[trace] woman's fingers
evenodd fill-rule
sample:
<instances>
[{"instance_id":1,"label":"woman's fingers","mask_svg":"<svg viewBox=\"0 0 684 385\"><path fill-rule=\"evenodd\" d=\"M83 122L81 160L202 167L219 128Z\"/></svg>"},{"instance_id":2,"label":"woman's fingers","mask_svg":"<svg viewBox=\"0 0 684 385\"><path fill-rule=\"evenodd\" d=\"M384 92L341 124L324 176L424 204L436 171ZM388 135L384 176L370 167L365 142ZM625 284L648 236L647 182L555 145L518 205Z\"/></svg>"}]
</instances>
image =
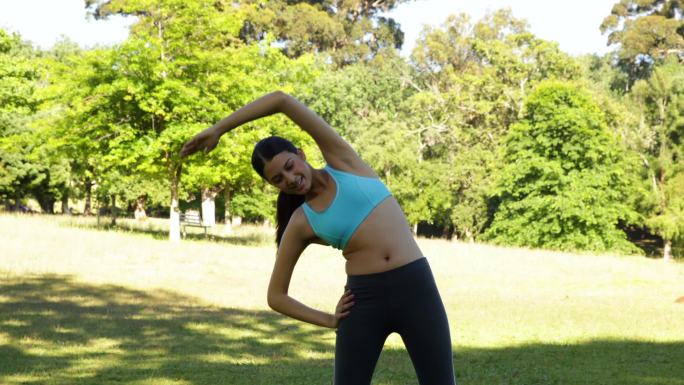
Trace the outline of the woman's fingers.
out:
<instances>
[{"instance_id":1,"label":"woman's fingers","mask_svg":"<svg viewBox=\"0 0 684 385\"><path fill-rule=\"evenodd\" d=\"M354 295L350 290L346 290L341 297L336 307L334 316L335 320L335 327L337 327L337 322L341 319L346 317L350 315L350 308L356 303L352 300L354 299Z\"/></svg>"},{"instance_id":2,"label":"woman's fingers","mask_svg":"<svg viewBox=\"0 0 684 385\"><path fill-rule=\"evenodd\" d=\"M211 151L216 147L217 143L218 142L212 142L214 143L210 143L206 144L205 149L204 147L204 152L207 153Z\"/></svg>"},{"instance_id":3,"label":"woman's fingers","mask_svg":"<svg viewBox=\"0 0 684 385\"><path fill-rule=\"evenodd\" d=\"M196 135L185 143L181 151L180 155L184 157L188 156L196 152L201 151L207 153L214 149L218 143L218 137L216 137L214 132L210 128L203 131Z\"/></svg>"},{"instance_id":4,"label":"woman's fingers","mask_svg":"<svg viewBox=\"0 0 684 385\"><path fill-rule=\"evenodd\" d=\"M339 302L341 304L349 302L353 300L354 296L350 291L349 293L345 293L341 298Z\"/></svg>"},{"instance_id":5,"label":"woman's fingers","mask_svg":"<svg viewBox=\"0 0 684 385\"><path fill-rule=\"evenodd\" d=\"M185 143L181 151L181 157L185 157L192 154L198 150L198 143L199 141L195 138L194 138L189 141Z\"/></svg>"},{"instance_id":6,"label":"woman's fingers","mask_svg":"<svg viewBox=\"0 0 684 385\"><path fill-rule=\"evenodd\" d=\"M336 312L339 318L347 317L350 313L349 309L356 303L353 301L354 295L349 289L342 296L338 304Z\"/></svg>"}]
</instances>

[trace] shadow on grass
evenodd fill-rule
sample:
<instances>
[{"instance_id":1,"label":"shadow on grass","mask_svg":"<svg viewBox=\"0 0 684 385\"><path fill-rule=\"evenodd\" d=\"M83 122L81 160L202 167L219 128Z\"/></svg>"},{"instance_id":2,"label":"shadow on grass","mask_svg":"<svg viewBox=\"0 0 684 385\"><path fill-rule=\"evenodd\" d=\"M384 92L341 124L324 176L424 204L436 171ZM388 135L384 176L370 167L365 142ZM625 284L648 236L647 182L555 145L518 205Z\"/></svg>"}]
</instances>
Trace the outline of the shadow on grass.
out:
<instances>
[{"instance_id":1,"label":"shadow on grass","mask_svg":"<svg viewBox=\"0 0 684 385\"><path fill-rule=\"evenodd\" d=\"M300 384L307 385L330 384L332 379L334 333L326 329L311 327L272 312L217 308L203 305L193 298L166 291L140 291L118 286L83 284L67 276L45 275L0 279L0 384L233 384L237 385ZM684 384L684 342L664 343L601 340L566 346L541 344L495 349L457 348L455 360L459 384L621 384ZM387 348L382 353L373 384L400 385L417 383L408 355L403 349Z\"/></svg>"},{"instance_id":2,"label":"shadow on grass","mask_svg":"<svg viewBox=\"0 0 684 385\"><path fill-rule=\"evenodd\" d=\"M228 309L204 306L195 299L164 291L139 291L117 286L83 284L64 276L50 275L0 279L0 384L119 384L123 383L148 384L278 384L282 383L323 384L322 379L331 378L334 333L326 329L309 327L272 312Z\"/></svg>"}]
</instances>

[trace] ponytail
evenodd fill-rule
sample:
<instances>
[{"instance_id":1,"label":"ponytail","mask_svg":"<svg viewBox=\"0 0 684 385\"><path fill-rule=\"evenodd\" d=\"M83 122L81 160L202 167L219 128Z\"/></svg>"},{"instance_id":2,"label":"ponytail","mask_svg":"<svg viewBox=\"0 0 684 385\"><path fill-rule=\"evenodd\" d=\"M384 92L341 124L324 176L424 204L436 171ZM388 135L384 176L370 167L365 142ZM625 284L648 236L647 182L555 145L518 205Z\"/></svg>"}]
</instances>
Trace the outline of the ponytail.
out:
<instances>
[{"instance_id":1,"label":"ponytail","mask_svg":"<svg viewBox=\"0 0 684 385\"><path fill-rule=\"evenodd\" d=\"M297 195L287 194L281 191L278 196L276 211L276 244L279 246L283 235L291 217L295 210L304 203L305 199L304 195Z\"/></svg>"}]
</instances>

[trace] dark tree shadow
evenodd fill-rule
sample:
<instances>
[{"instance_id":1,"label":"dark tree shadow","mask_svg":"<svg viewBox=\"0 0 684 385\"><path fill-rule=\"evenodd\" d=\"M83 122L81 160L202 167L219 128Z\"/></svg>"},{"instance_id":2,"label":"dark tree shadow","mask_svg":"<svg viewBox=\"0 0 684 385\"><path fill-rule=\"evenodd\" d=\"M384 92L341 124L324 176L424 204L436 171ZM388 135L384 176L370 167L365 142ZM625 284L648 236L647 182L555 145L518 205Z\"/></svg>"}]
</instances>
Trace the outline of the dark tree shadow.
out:
<instances>
[{"instance_id":1,"label":"dark tree shadow","mask_svg":"<svg viewBox=\"0 0 684 385\"><path fill-rule=\"evenodd\" d=\"M565 345L543 344L534 344L496 349L462 349L456 353L457 374L460 384L506 384L527 385L531 384L586 385L600 384L623 385L684 385L684 341L668 343L663 343L617 340L595 340L590 342Z\"/></svg>"},{"instance_id":2,"label":"dark tree shadow","mask_svg":"<svg viewBox=\"0 0 684 385\"><path fill-rule=\"evenodd\" d=\"M315 352L314 356L332 355L334 332L325 329L309 327L273 312L230 309L204 306L196 299L164 291L139 291L117 286L80 284L69 277L50 275L15 279L0 279L0 336L5 336L0 344L0 383L9 383L12 378L27 377L19 383L80 384L118 384L145 381L155 385L164 379L176 381L181 384L239 384L294 383L327 384L331 378L332 360L328 358L306 358L307 352Z\"/></svg>"},{"instance_id":3,"label":"dark tree shadow","mask_svg":"<svg viewBox=\"0 0 684 385\"><path fill-rule=\"evenodd\" d=\"M68 276L43 275L0 279L0 384L184 384L245 384L256 385L283 384L326 385L332 383L334 331L312 327L271 312L221 308L203 305L198 299L166 291L141 291L119 286L83 284ZM571 345L535 344L497 349L456 348L455 365L459 384L495 385L500 384L545 384L684 385L684 341L661 343L615 340L599 340ZM404 349L384 348L372 384L393 385L418 384L408 356Z\"/></svg>"}]
</instances>

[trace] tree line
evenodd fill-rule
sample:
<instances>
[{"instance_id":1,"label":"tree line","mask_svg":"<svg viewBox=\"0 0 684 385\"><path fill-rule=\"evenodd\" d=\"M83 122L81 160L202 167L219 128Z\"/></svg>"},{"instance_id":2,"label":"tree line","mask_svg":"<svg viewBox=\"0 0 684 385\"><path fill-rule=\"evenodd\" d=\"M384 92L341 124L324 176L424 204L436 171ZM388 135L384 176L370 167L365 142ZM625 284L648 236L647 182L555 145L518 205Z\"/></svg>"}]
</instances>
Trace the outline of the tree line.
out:
<instances>
[{"instance_id":1,"label":"tree line","mask_svg":"<svg viewBox=\"0 0 684 385\"><path fill-rule=\"evenodd\" d=\"M121 15L137 17L127 40L111 47L82 48L65 38L48 50L37 49L17 35L0 29L0 198L8 208L19 208L29 197L37 200L45 213L70 211L69 201L84 200L86 214L97 207L114 213L142 208L171 217L171 238L178 238L178 212L203 200L221 202L220 216L262 221L274 217L274 194L251 169L248 160L257 139L274 134L292 139L316 166L324 164L312 140L281 116L268 117L229 134L214 152L184 160L177 157L182 144L194 134L265 93L278 89L296 96L330 122L384 180L403 207L412 226L429 226L443 236L520 246L601 252L643 253L642 240L659 242L665 259L681 253L684 242L684 11L676 0L619 1L600 26L615 49L608 54L573 57L561 51L556 43L538 38L508 9L494 11L475 21L465 14L448 16L441 26L425 26L409 57L398 55L404 40L400 25L384 14L406 0L286 1L163 0L152 3L141 0L85 0L85 8L95 19Z\"/></svg>"}]
</instances>

